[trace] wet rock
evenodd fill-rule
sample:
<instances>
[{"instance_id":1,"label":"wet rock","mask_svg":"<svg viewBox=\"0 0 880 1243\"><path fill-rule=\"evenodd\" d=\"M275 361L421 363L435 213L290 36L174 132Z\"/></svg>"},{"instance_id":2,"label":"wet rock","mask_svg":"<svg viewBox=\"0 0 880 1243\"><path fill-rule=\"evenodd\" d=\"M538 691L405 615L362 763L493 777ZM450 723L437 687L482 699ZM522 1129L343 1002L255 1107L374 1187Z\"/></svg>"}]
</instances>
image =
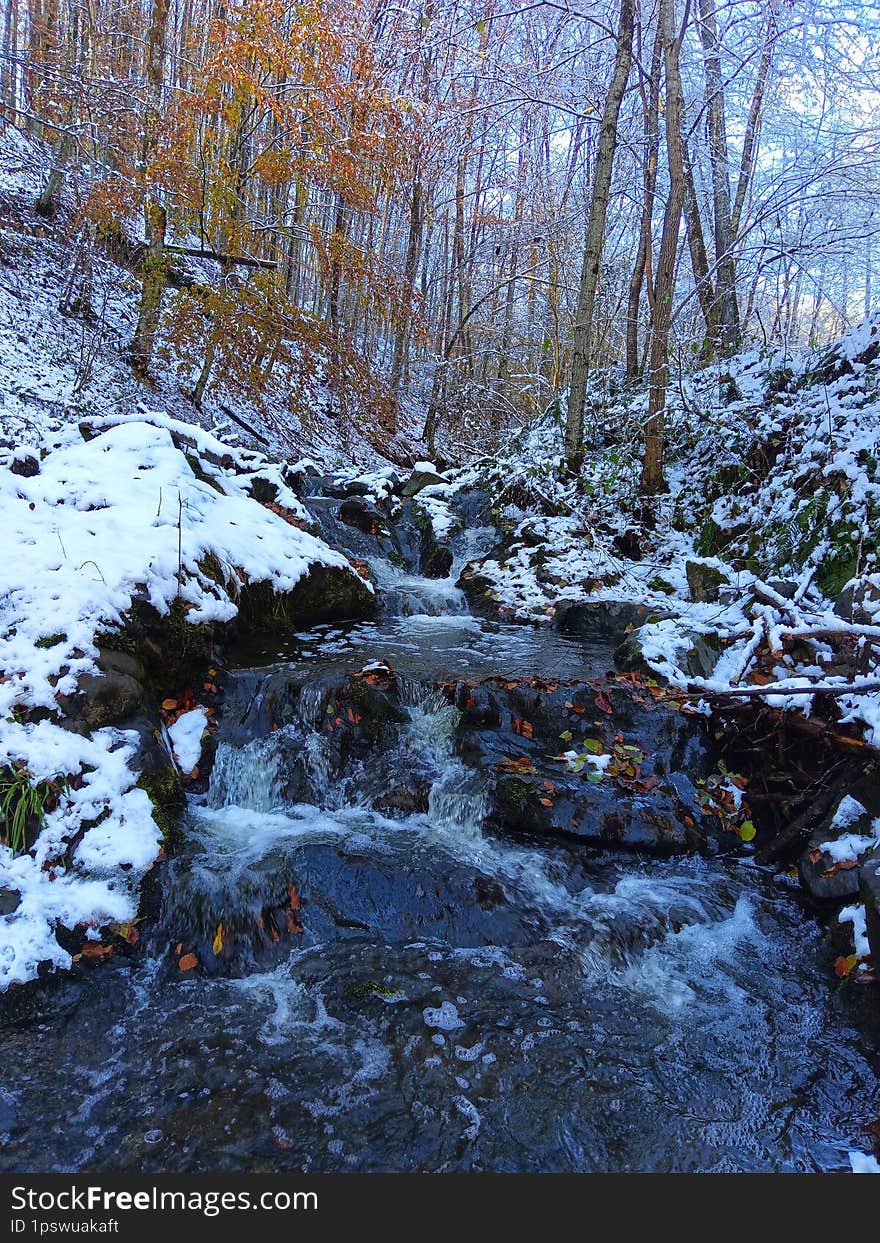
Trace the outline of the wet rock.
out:
<instances>
[{"instance_id":1,"label":"wet rock","mask_svg":"<svg viewBox=\"0 0 880 1243\"><path fill-rule=\"evenodd\" d=\"M719 589L728 583L726 575L716 567L701 561L688 560L685 567L691 600L698 603L709 602L717 602L719 595Z\"/></svg>"},{"instance_id":2,"label":"wet rock","mask_svg":"<svg viewBox=\"0 0 880 1243\"><path fill-rule=\"evenodd\" d=\"M123 723L124 727L138 734L138 743L135 755L130 763L133 770L139 773L137 785L147 793L152 804L153 816L166 845L177 843L181 834L181 825L185 804L185 793L178 769L165 747L158 740L151 722L143 716ZM149 882L144 890L144 902L149 906L152 892Z\"/></svg>"},{"instance_id":3,"label":"wet rock","mask_svg":"<svg viewBox=\"0 0 880 1243\"><path fill-rule=\"evenodd\" d=\"M365 580L355 571L342 566L326 565L315 563L289 592L277 593L270 582L249 583L243 588L240 597L237 627L252 630L274 631L284 626L298 626L326 621L357 620L374 615L377 608L377 597Z\"/></svg>"},{"instance_id":4,"label":"wet rock","mask_svg":"<svg viewBox=\"0 0 880 1243\"><path fill-rule=\"evenodd\" d=\"M456 584L465 596L472 611L482 617L497 619L500 615L500 604L494 597L495 583L482 569L482 561L474 561L465 565L460 574Z\"/></svg>"},{"instance_id":5,"label":"wet rock","mask_svg":"<svg viewBox=\"0 0 880 1243\"><path fill-rule=\"evenodd\" d=\"M338 512L339 519L348 526L352 526L369 535L379 535L388 536L388 531L384 515L375 507L358 498L348 498L340 506Z\"/></svg>"},{"instance_id":6,"label":"wet rock","mask_svg":"<svg viewBox=\"0 0 880 1243\"><path fill-rule=\"evenodd\" d=\"M702 809L697 782L712 771L703 719L673 711L624 686L489 679L477 688L456 688L456 703L465 702L457 734L460 754L465 763L491 776L487 828L503 834L572 838L598 845L648 850L657 853L696 851L710 853L738 846L739 838ZM581 772L573 772L562 756L565 751L583 752L585 742L591 753L602 754L596 765L585 761ZM475 693L480 691L501 719L494 727Z\"/></svg>"},{"instance_id":7,"label":"wet rock","mask_svg":"<svg viewBox=\"0 0 880 1243\"><path fill-rule=\"evenodd\" d=\"M880 963L880 859L871 859L861 867L859 875L859 891L861 900L865 905L867 934L871 951L875 964Z\"/></svg>"},{"instance_id":8,"label":"wet rock","mask_svg":"<svg viewBox=\"0 0 880 1243\"><path fill-rule=\"evenodd\" d=\"M593 603L581 603L563 604L557 611L555 622L557 628L563 633L576 634L593 639L598 638L610 642L623 641L627 627L639 628L650 620L655 621L670 614L662 614L643 605L626 601L600 601Z\"/></svg>"},{"instance_id":9,"label":"wet rock","mask_svg":"<svg viewBox=\"0 0 880 1243\"><path fill-rule=\"evenodd\" d=\"M502 721L501 709L497 698L486 684L471 685L463 683L456 688L455 704L467 726L482 727L499 727Z\"/></svg>"},{"instance_id":10,"label":"wet rock","mask_svg":"<svg viewBox=\"0 0 880 1243\"><path fill-rule=\"evenodd\" d=\"M141 684L145 677L144 662L132 653L117 651L110 649L99 649L98 666L103 673L126 676Z\"/></svg>"},{"instance_id":11,"label":"wet rock","mask_svg":"<svg viewBox=\"0 0 880 1243\"><path fill-rule=\"evenodd\" d=\"M272 481L256 475L252 480L248 489L248 495L257 502L264 504L270 504L276 501L279 491L277 484Z\"/></svg>"},{"instance_id":12,"label":"wet rock","mask_svg":"<svg viewBox=\"0 0 880 1243\"><path fill-rule=\"evenodd\" d=\"M451 507L460 515L462 528L469 528L494 525L492 513L493 499L491 493L485 489L461 489L453 494L450 500Z\"/></svg>"},{"instance_id":13,"label":"wet rock","mask_svg":"<svg viewBox=\"0 0 880 1243\"><path fill-rule=\"evenodd\" d=\"M404 498L412 498L425 487L441 484L445 482L440 474L431 464L423 463L414 468L409 478L402 488L402 494Z\"/></svg>"},{"instance_id":14,"label":"wet rock","mask_svg":"<svg viewBox=\"0 0 880 1243\"><path fill-rule=\"evenodd\" d=\"M372 806L383 814L390 815L398 814L407 815L427 812L429 804L430 782L415 786L411 783L394 786L373 801Z\"/></svg>"},{"instance_id":15,"label":"wet rock","mask_svg":"<svg viewBox=\"0 0 880 1243\"><path fill-rule=\"evenodd\" d=\"M859 869L854 865L856 860L836 861L829 847L842 838L852 835L865 836L865 852L869 849L872 825L880 813L880 796L874 772L870 771L854 782L846 795L838 799L819 825L813 831L797 865L801 881L813 898L822 901L842 901L854 899L859 891Z\"/></svg>"},{"instance_id":16,"label":"wet rock","mask_svg":"<svg viewBox=\"0 0 880 1243\"><path fill-rule=\"evenodd\" d=\"M798 862L798 871L803 885L813 898L819 901L842 901L854 898L859 893L859 868L836 868L832 857L823 852L822 847L825 843L813 837L809 848L804 851Z\"/></svg>"},{"instance_id":17,"label":"wet rock","mask_svg":"<svg viewBox=\"0 0 880 1243\"><path fill-rule=\"evenodd\" d=\"M438 539L429 513L416 501L407 501L404 506L401 517L404 521L410 517L418 531L419 561L419 572L425 577L435 579L447 578L453 563L453 554L446 541Z\"/></svg>"},{"instance_id":18,"label":"wet rock","mask_svg":"<svg viewBox=\"0 0 880 1243\"><path fill-rule=\"evenodd\" d=\"M356 480L336 480L328 478L317 481L316 489L325 496L337 499L345 499L351 497L364 497L370 494L369 485L362 481Z\"/></svg>"}]
</instances>

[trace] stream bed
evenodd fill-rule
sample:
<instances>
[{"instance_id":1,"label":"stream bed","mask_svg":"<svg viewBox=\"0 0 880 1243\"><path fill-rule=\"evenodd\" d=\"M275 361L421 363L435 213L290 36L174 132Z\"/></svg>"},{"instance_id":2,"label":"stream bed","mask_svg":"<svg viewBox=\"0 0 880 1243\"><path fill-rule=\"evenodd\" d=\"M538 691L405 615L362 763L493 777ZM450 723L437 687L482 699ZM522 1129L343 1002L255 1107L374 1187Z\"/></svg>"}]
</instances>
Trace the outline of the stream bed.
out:
<instances>
[{"instance_id":1,"label":"stream bed","mask_svg":"<svg viewBox=\"0 0 880 1243\"><path fill-rule=\"evenodd\" d=\"M248 655L249 665L230 675L210 789L190 802L182 850L157 871L157 917L143 933L143 952L51 984L5 1027L0 1095L0 1170L152 1172L523 1171L843 1171L880 1113L878 1005L871 989L834 988L830 948L788 884L744 858L655 858L585 848L569 841L513 840L486 831L482 774L463 762L454 745L456 714L433 685L446 678L504 675L587 679L612 666L614 642L476 619L454 584L470 539L446 580L424 580L386 563L374 564L387 607L376 623L317 628ZM399 719L375 753L334 772L319 725L334 680L382 660L405 679ZM425 806L376 810L415 773L427 791ZM271 697L289 706L281 724L261 707ZM179 960L192 951L201 965L182 972ZM303 771L292 783L291 755Z\"/></svg>"}]
</instances>

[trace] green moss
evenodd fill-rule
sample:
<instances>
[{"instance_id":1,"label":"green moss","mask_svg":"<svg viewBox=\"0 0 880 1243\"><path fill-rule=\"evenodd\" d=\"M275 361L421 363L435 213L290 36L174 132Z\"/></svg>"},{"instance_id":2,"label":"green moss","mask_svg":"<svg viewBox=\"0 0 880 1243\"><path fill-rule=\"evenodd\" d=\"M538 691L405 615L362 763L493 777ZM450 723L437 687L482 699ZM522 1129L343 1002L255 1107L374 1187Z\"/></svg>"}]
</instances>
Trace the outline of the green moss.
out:
<instances>
[{"instance_id":1,"label":"green moss","mask_svg":"<svg viewBox=\"0 0 880 1243\"><path fill-rule=\"evenodd\" d=\"M41 649L49 649L56 646L66 640L67 636L65 632L57 632L40 638L35 642L34 647Z\"/></svg>"},{"instance_id":2,"label":"green moss","mask_svg":"<svg viewBox=\"0 0 880 1243\"><path fill-rule=\"evenodd\" d=\"M373 996L383 1000L400 999L406 996L404 990L386 985L374 980L368 980L352 986L346 990L346 997L350 999L358 999Z\"/></svg>"},{"instance_id":3,"label":"green moss","mask_svg":"<svg viewBox=\"0 0 880 1243\"><path fill-rule=\"evenodd\" d=\"M185 799L182 783L176 770L170 764L158 771L152 773L142 772L135 785L146 792L152 805L154 819L162 835L163 843L166 847L178 844L182 839L182 830L180 824L180 813L184 805Z\"/></svg>"},{"instance_id":4,"label":"green moss","mask_svg":"<svg viewBox=\"0 0 880 1243\"><path fill-rule=\"evenodd\" d=\"M518 809L522 809L525 805L534 791L533 786L521 778L509 776L499 781L497 787L497 795L501 801Z\"/></svg>"},{"instance_id":5,"label":"green moss","mask_svg":"<svg viewBox=\"0 0 880 1243\"><path fill-rule=\"evenodd\" d=\"M710 517L703 525L694 543L695 550L702 556L711 556L716 555L722 550L724 543L724 537L721 527Z\"/></svg>"},{"instance_id":6,"label":"green moss","mask_svg":"<svg viewBox=\"0 0 880 1243\"><path fill-rule=\"evenodd\" d=\"M198 457L188 452L185 456L187 462L193 474L199 481L204 483L211 487L221 495L226 495L225 491L217 479L213 476L205 471Z\"/></svg>"},{"instance_id":7,"label":"green moss","mask_svg":"<svg viewBox=\"0 0 880 1243\"><path fill-rule=\"evenodd\" d=\"M226 576L224 573L223 568L217 556L211 552L207 552L197 562L197 567L204 577L220 586L225 588L226 584Z\"/></svg>"}]
</instances>

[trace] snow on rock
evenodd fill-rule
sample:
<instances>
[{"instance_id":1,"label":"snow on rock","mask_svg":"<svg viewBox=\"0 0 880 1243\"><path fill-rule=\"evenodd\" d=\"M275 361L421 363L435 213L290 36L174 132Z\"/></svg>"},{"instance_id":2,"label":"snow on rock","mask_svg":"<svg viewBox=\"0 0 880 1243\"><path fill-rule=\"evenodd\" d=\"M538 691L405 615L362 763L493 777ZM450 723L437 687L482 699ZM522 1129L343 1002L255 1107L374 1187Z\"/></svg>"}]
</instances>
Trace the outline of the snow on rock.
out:
<instances>
[{"instance_id":1,"label":"snow on rock","mask_svg":"<svg viewBox=\"0 0 880 1243\"><path fill-rule=\"evenodd\" d=\"M848 1156L853 1174L866 1174L871 1173L880 1174L880 1164L874 1156L854 1150L850 1150Z\"/></svg>"},{"instance_id":2,"label":"snow on rock","mask_svg":"<svg viewBox=\"0 0 880 1243\"><path fill-rule=\"evenodd\" d=\"M182 774L187 775L191 773L198 763L201 756L203 735L207 726L207 714L203 708L196 708L181 715L168 730L172 745L174 757Z\"/></svg>"},{"instance_id":3,"label":"snow on rock","mask_svg":"<svg viewBox=\"0 0 880 1243\"><path fill-rule=\"evenodd\" d=\"M844 908L839 912L838 919L840 923L852 923L855 952L859 958L866 958L870 956L870 947L867 935L865 906L856 904Z\"/></svg>"},{"instance_id":4,"label":"snow on rock","mask_svg":"<svg viewBox=\"0 0 880 1243\"><path fill-rule=\"evenodd\" d=\"M21 445L0 452L0 526L11 554L0 560L0 765L23 765L31 783L52 779L59 784L58 806L47 815L32 851L14 857L10 848L0 845L0 886L20 894L19 906L0 920L0 988L34 978L41 962L65 968L71 958L55 939L54 928L127 921L137 914L137 886L159 851L160 837L146 793L135 786L136 734L105 728L87 738L62 727L57 699L74 693L81 674L97 672L97 632L118 626L136 599L146 601L164 616L178 597L186 604L188 622L229 621L237 612L234 596L244 582L269 582L276 592L290 591L315 564L355 572L342 554L248 495L256 477L275 485L276 502L296 518L304 513L277 468L258 455L230 448L206 432L157 413L110 422L100 418L82 432L68 423L33 435L30 450L40 464L36 474L13 473L12 466L21 460ZM180 768L188 773L198 761L206 716L199 710L184 715L171 730ZM207 556L222 568L224 583L215 582L203 569ZM63 863L71 841L77 842L68 867ZM50 716L33 722L34 709Z\"/></svg>"}]
</instances>

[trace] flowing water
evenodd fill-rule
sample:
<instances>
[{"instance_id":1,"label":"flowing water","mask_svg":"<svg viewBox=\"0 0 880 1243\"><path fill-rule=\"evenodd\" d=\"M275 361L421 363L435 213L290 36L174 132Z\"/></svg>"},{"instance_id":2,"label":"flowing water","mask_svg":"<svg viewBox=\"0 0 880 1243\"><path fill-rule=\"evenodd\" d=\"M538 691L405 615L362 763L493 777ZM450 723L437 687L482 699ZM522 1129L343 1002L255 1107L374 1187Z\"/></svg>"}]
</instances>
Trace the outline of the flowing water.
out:
<instances>
[{"instance_id":1,"label":"flowing water","mask_svg":"<svg viewBox=\"0 0 880 1243\"><path fill-rule=\"evenodd\" d=\"M266 665L233 676L209 792L190 806L185 850L157 871L161 911L138 958L112 960L78 980L56 985L5 1029L0 1114L0 1170L199 1171L428 1171L848 1170L847 1148L866 1147L865 1130L879 1115L877 1006L869 990L834 990L829 949L788 888L746 861L654 860L586 853L574 847L510 843L484 835L482 778L455 757L456 713L431 686L436 675L534 672L583 677L609 667L612 649L527 629L475 621L451 579L437 584L378 565L391 614L376 624L299 635ZM409 677L401 699L406 717L383 750L335 780L320 725L328 682L375 659L390 661ZM390 818L373 809L382 790L417 773L429 784L427 810ZM285 687L291 709L282 728L271 730L259 706ZM196 951L204 967L181 973L180 950ZM208 952L219 932L226 951Z\"/></svg>"}]
</instances>

